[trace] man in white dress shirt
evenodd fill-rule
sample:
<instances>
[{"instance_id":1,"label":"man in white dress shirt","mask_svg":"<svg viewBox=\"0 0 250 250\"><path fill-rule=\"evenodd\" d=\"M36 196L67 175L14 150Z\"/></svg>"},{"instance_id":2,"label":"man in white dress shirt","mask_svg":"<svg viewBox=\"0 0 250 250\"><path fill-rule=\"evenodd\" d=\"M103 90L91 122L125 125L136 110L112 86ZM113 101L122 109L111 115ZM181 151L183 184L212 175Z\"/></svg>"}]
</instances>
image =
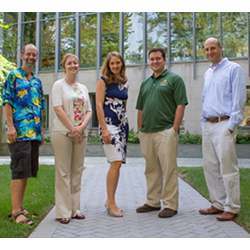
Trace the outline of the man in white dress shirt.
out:
<instances>
[{"instance_id":1,"label":"man in white dress shirt","mask_svg":"<svg viewBox=\"0 0 250 250\"><path fill-rule=\"evenodd\" d=\"M233 220L240 211L240 192L239 169L237 163L237 159L235 147L235 129L243 119L243 110L246 97L245 76L240 65L230 61L222 56L222 47L219 41L215 38L211 37L206 40L204 44L205 53L211 64L209 68L205 73L204 78L204 83L202 99L202 113L201 118L203 143L202 141L203 160L204 172L210 196L211 207L198 210L201 214L205 215L212 214L217 214L216 218L220 221L224 221Z\"/></svg>"}]
</instances>

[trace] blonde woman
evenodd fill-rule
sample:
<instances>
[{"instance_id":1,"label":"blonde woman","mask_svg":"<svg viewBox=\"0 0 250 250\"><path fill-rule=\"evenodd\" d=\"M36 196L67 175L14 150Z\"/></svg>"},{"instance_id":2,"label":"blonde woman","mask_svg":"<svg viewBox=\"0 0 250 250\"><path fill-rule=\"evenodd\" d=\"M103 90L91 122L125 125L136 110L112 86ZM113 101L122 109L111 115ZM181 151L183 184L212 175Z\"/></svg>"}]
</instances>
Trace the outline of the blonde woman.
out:
<instances>
[{"instance_id":1,"label":"blonde woman","mask_svg":"<svg viewBox=\"0 0 250 250\"><path fill-rule=\"evenodd\" d=\"M126 162L126 156L128 133L128 124L126 112L126 101L128 97L127 78L125 74L125 65L122 56L117 52L110 52L107 57L102 67L101 74L102 74L101 79L97 81L96 96L96 107L100 130L100 134L104 149L105 154L110 165L106 180L107 200L105 205L110 216L117 217L123 217L123 211L116 205L115 195L118 183L121 164Z\"/></svg>"},{"instance_id":2,"label":"blonde woman","mask_svg":"<svg viewBox=\"0 0 250 250\"><path fill-rule=\"evenodd\" d=\"M85 217L80 211L80 196L81 178L84 167L84 159L87 137L87 125L91 117L92 111L88 91L85 85L78 82L77 77L79 69L79 59L73 54L67 53L62 60L62 65L64 70L65 76L54 83L52 90L52 103L55 114L53 126L52 139L52 143L55 155L56 174L55 187L55 196L56 220L63 224L68 224L72 218L75 219L84 219Z\"/></svg>"}]
</instances>

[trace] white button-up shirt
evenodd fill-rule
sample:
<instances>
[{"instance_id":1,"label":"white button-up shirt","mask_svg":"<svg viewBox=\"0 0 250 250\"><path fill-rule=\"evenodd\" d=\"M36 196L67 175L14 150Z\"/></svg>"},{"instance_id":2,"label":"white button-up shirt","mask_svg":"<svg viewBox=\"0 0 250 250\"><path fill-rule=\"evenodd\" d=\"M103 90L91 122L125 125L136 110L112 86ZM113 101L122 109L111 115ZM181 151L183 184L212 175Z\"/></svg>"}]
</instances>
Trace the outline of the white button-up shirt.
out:
<instances>
[{"instance_id":1,"label":"white button-up shirt","mask_svg":"<svg viewBox=\"0 0 250 250\"><path fill-rule=\"evenodd\" d=\"M204 78L204 84L202 96L202 108L201 121L203 122L209 117L218 117L226 115L230 117L229 122L228 128L232 130L243 120L243 111L246 99L246 85L245 75L240 65L236 63L229 61L226 57L219 62L219 63L215 65L211 65L205 73Z\"/></svg>"}]
</instances>

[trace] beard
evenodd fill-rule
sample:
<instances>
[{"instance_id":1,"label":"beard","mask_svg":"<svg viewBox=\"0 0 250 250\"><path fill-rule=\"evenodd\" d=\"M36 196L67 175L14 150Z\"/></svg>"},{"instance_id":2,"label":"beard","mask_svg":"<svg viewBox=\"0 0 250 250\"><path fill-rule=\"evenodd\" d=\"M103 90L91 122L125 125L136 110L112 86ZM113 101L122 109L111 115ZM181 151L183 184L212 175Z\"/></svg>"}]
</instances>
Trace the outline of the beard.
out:
<instances>
[{"instance_id":1,"label":"beard","mask_svg":"<svg viewBox=\"0 0 250 250\"><path fill-rule=\"evenodd\" d=\"M25 65L30 68L33 68L35 65L35 63L27 62L26 61Z\"/></svg>"},{"instance_id":2,"label":"beard","mask_svg":"<svg viewBox=\"0 0 250 250\"><path fill-rule=\"evenodd\" d=\"M30 68L33 68L35 65L35 61L27 61L23 64L26 66Z\"/></svg>"}]
</instances>

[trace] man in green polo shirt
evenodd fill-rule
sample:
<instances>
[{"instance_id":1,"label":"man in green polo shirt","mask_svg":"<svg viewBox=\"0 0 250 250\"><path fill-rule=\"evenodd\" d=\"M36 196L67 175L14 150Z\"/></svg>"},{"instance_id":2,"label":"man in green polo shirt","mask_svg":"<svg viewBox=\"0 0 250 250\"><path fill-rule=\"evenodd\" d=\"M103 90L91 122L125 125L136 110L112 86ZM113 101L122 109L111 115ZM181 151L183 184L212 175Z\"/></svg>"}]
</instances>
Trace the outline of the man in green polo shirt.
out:
<instances>
[{"instance_id":1,"label":"man in green polo shirt","mask_svg":"<svg viewBox=\"0 0 250 250\"><path fill-rule=\"evenodd\" d=\"M161 201L162 199L163 208L158 215L161 218L171 217L177 214L178 204L178 188L177 165L176 159L177 155L178 134L180 125L183 119L185 107L188 103L186 95L186 91L184 83L181 77L169 71L165 68L166 63L166 59L165 51L161 48L153 48L148 52L149 61L149 65L153 72L152 76L142 82L136 106L138 113L138 125L141 150L146 162L145 171L147 186L147 199L144 205L136 209L137 213L149 212L161 209Z\"/></svg>"}]
</instances>

